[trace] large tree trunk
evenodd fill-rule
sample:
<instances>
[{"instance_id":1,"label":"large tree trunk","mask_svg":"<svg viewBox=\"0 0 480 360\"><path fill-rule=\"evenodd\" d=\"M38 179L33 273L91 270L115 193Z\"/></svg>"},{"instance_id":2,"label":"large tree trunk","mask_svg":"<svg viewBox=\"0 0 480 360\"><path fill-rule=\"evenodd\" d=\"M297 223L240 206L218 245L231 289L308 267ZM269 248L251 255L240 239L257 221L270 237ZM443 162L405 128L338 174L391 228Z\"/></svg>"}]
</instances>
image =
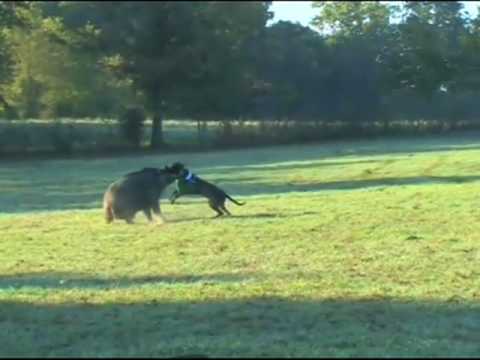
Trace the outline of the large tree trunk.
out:
<instances>
[{"instance_id":1,"label":"large tree trunk","mask_svg":"<svg viewBox=\"0 0 480 360\"><path fill-rule=\"evenodd\" d=\"M157 149L161 147L166 143L164 143L163 124L163 119L162 112L157 108L153 115L152 124L152 128L150 146L153 149Z\"/></svg>"},{"instance_id":2,"label":"large tree trunk","mask_svg":"<svg viewBox=\"0 0 480 360\"><path fill-rule=\"evenodd\" d=\"M233 132L232 121L228 119L229 120L226 120L222 121L223 129L223 136L224 140L231 140L233 136Z\"/></svg>"},{"instance_id":3,"label":"large tree trunk","mask_svg":"<svg viewBox=\"0 0 480 360\"><path fill-rule=\"evenodd\" d=\"M207 134L207 122L202 120L197 120L197 135L198 143L201 145L205 143L207 138L206 136Z\"/></svg>"},{"instance_id":4,"label":"large tree trunk","mask_svg":"<svg viewBox=\"0 0 480 360\"><path fill-rule=\"evenodd\" d=\"M162 105L161 96L161 92L159 88L155 87L151 89L149 96L150 100L150 108L153 116L152 123L152 130L151 134L150 147L153 149L158 149L164 145L163 122L163 112L164 108Z\"/></svg>"}]
</instances>

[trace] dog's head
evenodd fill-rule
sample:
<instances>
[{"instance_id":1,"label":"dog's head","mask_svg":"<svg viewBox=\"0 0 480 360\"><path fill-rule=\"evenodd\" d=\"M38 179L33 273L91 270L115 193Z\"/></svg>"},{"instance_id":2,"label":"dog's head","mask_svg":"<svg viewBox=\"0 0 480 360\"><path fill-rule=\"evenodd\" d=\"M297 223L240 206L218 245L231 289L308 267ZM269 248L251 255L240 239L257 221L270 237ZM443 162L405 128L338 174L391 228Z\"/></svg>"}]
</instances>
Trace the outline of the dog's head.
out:
<instances>
[{"instance_id":1,"label":"dog's head","mask_svg":"<svg viewBox=\"0 0 480 360\"><path fill-rule=\"evenodd\" d=\"M169 167L165 167L170 169L168 170L178 178L184 176L185 173L189 171L188 170L183 163L179 162L175 162Z\"/></svg>"},{"instance_id":2,"label":"dog's head","mask_svg":"<svg viewBox=\"0 0 480 360\"><path fill-rule=\"evenodd\" d=\"M171 168L173 167L167 165L162 169L160 171L163 175L167 177L167 182L170 183L171 183L177 179L179 175L178 174L178 170L175 168Z\"/></svg>"},{"instance_id":3,"label":"dog's head","mask_svg":"<svg viewBox=\"0 0 480 360\"><path fill-rule=\"evenodd\" d=\"M183 163L179 162L175 162L175 164L174 162L170 168L171 169L176 172L178 173L185 168L185 165Z\"/></svg>"}]
</instances>

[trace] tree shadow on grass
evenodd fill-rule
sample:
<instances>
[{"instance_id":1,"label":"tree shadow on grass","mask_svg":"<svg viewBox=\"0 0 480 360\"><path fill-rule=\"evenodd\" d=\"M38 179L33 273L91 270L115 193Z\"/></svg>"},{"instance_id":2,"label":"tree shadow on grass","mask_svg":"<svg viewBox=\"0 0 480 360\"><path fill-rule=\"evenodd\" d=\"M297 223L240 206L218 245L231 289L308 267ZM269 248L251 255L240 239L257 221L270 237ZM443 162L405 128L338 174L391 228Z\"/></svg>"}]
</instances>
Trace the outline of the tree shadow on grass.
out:
<instances>
[{"instance_id":1,"label":"tree shadow on grass","mask_svg":"<svg viewBox=\"0 0 480 360\"><path fill-rule=\"evenodd\" d=\"M288 170L297 171L314 168L319 168L335 166L346 166L362 164L370 164L382 162L381 160L366 160L344 161L325 161L319 162L317 158L317 161L309 162L302 160L296 163L289 163L285 164L281 163L275 164L270 164L251 166L227 167L220 167L204 168L205 170L200 169L204 175L213 174L224 174L222 173L230 174L235 171L239 171L244 172L248 171L261 172L288 171ZM223 183L235 182L236 178L225 178L217 177L214 182ZM241 181L252 181L260 179L262 177L241 177ZM394 160L402 160L397 158Z\"/></svg>"},{"instance_id":2,"label":"tree shadow on grass","mask_svg":"<svg viewBox=\"0 0 480 360\"><path fill-rule=\"evenodd\" d=\"M478 136L474 134L465 134L458 137L442 137L427 139L394 139L376 141L340 142L324 146L314 145L275 147L255 150L237 150L230 152L219 152L192 159L192 169L223 188L228 193L235 196L244 196L278 194L293 192L324 191L329 190L351 190L375 187L418 185L437 183L466 183L480 180L479 176L422 176L387 178L367 178L317 183L282 183L281 177L275 177L276 182L264 182L265 177L260 174L269 171L290 171L294 173L303 169L314 168L327 169L331 166L346 166L358 164L367 164L387 161L378 159L349 159L344 157L353 155L358 156L383 155L405 153L406 157L395 157L394 161L403 160L420 152L441 151L470 150L479 149ZM170 162L179 156L171 154L159 160L157 154L144 157L132 156L119 163L113 159L106 159L95 161L34 161L26 163L4 162L0 170L0 213L20 213L34 211L50 211L101 208L103 194L109 183L130 170L144 165ZM249 174L241 175L246 171L259 172L259 176ZM171 193L172 188L168 188L162 201ZM182 198L179 203L190 203Z\"/></svg>"},{"instance_id":3,"label":"tree shadow on grass","mask_svg":"<svg viewBox=\"0 0 480 360\"><path fill-rule=\"evenodd\" d=\"M227 190L228 193L240 200L246 200L237 197L245 196L260 195L275 195L284 194L292 192L317 192L337 190L355 190L366 189L376 187L383 188L387 187L440 184L457 184L470 183L480 181L480 176L414 176L412 177L400 177L380 178L324 182L308 183L296 183L292 182L286 183L244 183L240 182L230 184ZM177 200L176 205L180 205L189 204L192 198L188 195Z\"/></svg>"},{"instance_id":4,"label":"tree shadow on grass","mask_svg":"<svg viewBox=\"0 0 480 360\"><path fill-rule=\"evenodd\" d=\"M186 299L179 294L177 301L167 301L150 296L150 300L138 303L116 302L98 303L98 297L88 293L79 294L75 303L33 303L29 301L0 301L0 338L2 343L1 356L76 356L115 357L119 356L148 357L170 357L200 354L212 357L380 357L400 356L405 357L477 357L480 353L480 309L479 305L430 301L405 302L391 299L374 299L340 298L316 300L307 300L269 296L218 299L218 295L208 299L206 289L198 299Z\"/></svg>"},{"instance_id":5,"label":"tree shadow on grass","mask_svg":"<svg viewBox=\"0 0 480 360\"><path fill-rule=\"evenodd\" d=\"M232 213L231 217L226 215L220 217L216 217L215 213L212 209L212 216L194 217L168 220L168 223L178 223L195 221L200 220L224 220L247 219L257 219L274 218L272 219L279 218L291 218L295 216L312 215L317 213L314 212L304 212L297 214L286 214L278 213L279 214L268 213L241 214L239 215Z\"/></svg>"},{"instance_id":6,"label":"tree shadow on grass","mask_svg":"<svg viewBox=\"0 0 480 360\"><path fill-rule=\"evenodd\" d=\"M376 187L385 187L438 184L460 184L480 181L480 176L469 175L471 176L420 176L379 178L310 183L283 183L251 182L245 183L240 180L231 183L223 189L232 196L252 196L275 195L293 192L315 192L335 190L355 190ZM7 196L2 203L2 212L9 213L16 213L29 211L56 210L68 210L101 208L101 201L103 192L76 193L72 191L60 193L41 193L35 194L30 197L18 197L14 194ZM175 206L201 202L206 200L201 196L185 196L178 199ZM168 190L161 199L161 206L165 206L169 192Z\"/></svg>"},{"instance_id":7,"label":"tree shadow on grass","mask_svg":"<svg viewBox=\"0 0 480 360\"><path fill-rule=\"evenodd\" d=\"M263 156L254 162L259 165L269 165L273 162L312 161L335 159L352 156L387 156L392 155L399 156L403 154L410 156L418 154L436 152L452 152L460 150L480 150L479 138L480 132L462 133L458 136L450 135L423 137L413 137L387 138L375 140L336 141L324 144L285 145L268 148L257 149L261 152L272 153L271 157ZM252 158L248 156L236 156L237 153L246 151L245 150L235 150L227 151L222 151L224 158L221 165L212 167L199 165L198 169L210 171L228 170L247 167L252 163ZM194 168L194 164L188 164ZM344 163L340 161L338 165Z\"/></svg>"},{"instance_id":8,"label":"tree shadow on grass","mask_svg":"<svg viewBox=\"0 0 480 360\"><path fill-rule=\"evenodd\" d=\"M30 288L55 289L98 289L121 288L129 288L147 285L191 284L236 282L245 281L251 278L252 274L225 274L203 275L157 275L138 277L104 278L95 277L78 274L55 272L41 273L30 273L7 276L8 275L0 275L0 290Z\"/></svg>"},{"instance_id":9,"label":"tree shadow on grass","mask_svg":"<svg viewBox=\"0 0 480 360\"><path fill-rule=\"evenodd\" d=\"M399 177L383 178L359 180L348 181L339 181L317 184L311 184L303 187L303 190L315 189L320 190L331 190L354 189L366 188L376 186L394 186L417 185L428 185L436 183L439 184L459 184L480 181L480 176L415 176L411 177Z\"/></svg>"},{"instance_id":10,"label":"tree shadow on grass","mask_svg":"<svg viewBox=\"0 0 480 360\"><path fill-rule=\"evenodd\" d=\"M0 169L0 183L5 185L0 191L0 201L2 205L0 212L11 213L18 213L30 211L51 211L101 208L103 195L108 185L103 179L99 182L97 178L87 177L80 179L61 181L54 177L50 178L43 176L43 179L38 179L33 176L24 177L20 176L13 177L7 169ZM314 168L324 166L344 165L377 162L372 160L355 161L345 162L282 164L266 167L240 167L235 170L244 172L249 169L257 171L291 170L293 171L305 168ZM210 180L221 187L228 186L241 187L245 184L251 188L246 195L258 194L254 187L263 179L259 177L223 177L212 177ZM169 185L162 197L162 203L166 200L173 190L174 185ZM224 169L219 171L215 170L214 173L232 173L232 169ZM188 200L179 202L188 204ZM192 198L201 198L201 196L195 196ZM210 173L205 170L205 174Z\"/></svg>"}]
</instances>

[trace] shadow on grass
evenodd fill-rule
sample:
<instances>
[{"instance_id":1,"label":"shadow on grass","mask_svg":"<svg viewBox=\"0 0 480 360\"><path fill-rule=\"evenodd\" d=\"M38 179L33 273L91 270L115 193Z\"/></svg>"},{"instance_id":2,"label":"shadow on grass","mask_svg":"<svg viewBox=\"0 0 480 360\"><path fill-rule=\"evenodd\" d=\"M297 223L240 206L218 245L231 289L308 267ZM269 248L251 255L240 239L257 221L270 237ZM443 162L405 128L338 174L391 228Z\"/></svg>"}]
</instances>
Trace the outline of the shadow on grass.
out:
<instances>
[{"instance_id":1,"label":"shadow on grass","mask_svg":"<svg viewBox=\"0 0 480 360\"><path fill-rule=\"evenodd\" d=\"M201 354L213 357L325 357L381 357L402 356L433 357L477 357L480 353L480 309L478 304L445 303L432 301L405 302L388 299L356 299L298 300L271 296L212 300L207 299L168 301L156 299L140 303L113 303L99 304L90 299L91 293L79 294L76 303L59 304L33 303L25 301L0 301L0 331L2 346L0 352L1 356L93 356L97 357L136 356L148 357L183 356L190 354Z\"/></svg>"},{"instance_id":2,"label":"shadow on grass","mask_svg":"<svg viewBox=\"0 0 480 360\"><path fill-rule=\"evenodd\" d=\"M230 184L227 192L235 197L244 196L278 194L293 192L326 191L333 190L355 190L373 187L383 187L438 184L459 184L480 181L480 176L416 176L412 177L398 177L352 180L313 183L295 183L291 182L282 184L283 183L243 183L239 182ZM185 203L189 197L185 196L177 200L176 204Z\"/></svg>"},{"instance_id":3,"label":"shadow on grass","mask_svg":"<svg viewBox=\"0 0 480 360\"><path fill-rule=\"evenodd\" d=\"M208 284L231 282L238 282L247 280L251 278L251 274L225 274L203 275L172 275L114 278L101 278L69 273L49 273L30 273L8 276L4 275L0 275L0 289L42 288L43 289L96 289L125 288L136 287L146 285L150 285L161 284L165 285L172 284L195 284L210 283Z\"/></svg>"},{"instance_id":4,"label":"shadow on grass","mask_svg":"<svg viewBox=\"0 0 480 360\"><path fill-rule=\"evenodd\" d=\"M460 184L480 181L480 176L421 176L380 178L313 183L279 183L253 182L245 183L240 179L222 188L228 193L239 201L245 200L238 197L247 196L272 195L293 192L308 192L336 190L354 190L375 187L383 187L438 184ZM73 191L65 192L55 191L51 193L47 192L32 193L28 196L15 194L2 195L2 213L18 213L32 211L42 211L88 209L101 208L101 201L104 191L96 193L91 191L84 194ZM175 206L201 202L206 200L201 196L183 196L176 201ZM171 189L168 189L163 196L161 202L163 208L167 204Z\"/></svg>"},{"instance_id":5,"label":"shadow on grass","mask_svg":"<svg viewBox=\"0 0 480 360\"><path fill-rule=\"evenodd\" d=\"M395 161L402 161L421 152L467 150L476 150L480 148L477 135L467 134L456 137L435 137L427 139L393 139L374 141L348 141L322 145L285 146L251 150L251 149L215 152L199 157L195 154L189 154L192 164L192 169L218 185L231 195L240 196L279 194L293 192L337 190L353 190L378 186L382 187L450 183L466 183L480 180L479 176L425 176L352 179L322 183L282 183L281 175L273 177L275 182L266 183L265 172L284 171L294 173L303 169L318 168L328 171L329 166L346 166L358 164L385 163L389 159L348 159L347 156L385 155L403 153L405 157L395 157ZM127 157L120 162L116 159L44 161L34 161L26 163L5 162L0 169L0 213L20 213L34 211L50 211L101 208L103 194L109 183L113 182L122 174L143 166L161 166L175 159L183 160L182 156L173 154L160 158L156 155ZM189 198L179 198L178 204L189 203ZM165 193L163 203L173 190L173 185ZM241 177L245 171L253 171Z\"/></svg>"},{"instance_id":6,"label":"shadow on grass","mask_svg":"<svg viewBox=\"0 0 480 360\"><path fill-rule=\"evenodd\" d=\"M323 183L297 184L292 183L288 184L289 190L286 191L309 191L332 190L352 190L372 187L385 186L425 185L436 184L450 184L454 183L456 184L480 181L480 176L447 176L443 177L437 176L416 176L412 177L396 177L372 179L352 180L327 182ZM267 185L274 192L275 186ZM283 184L279 187L283 188Z\"/></svg>"},{"instance_id":7,"label":"shadow on grass","mask_svg":"<svg viewBox=\"0 0 480 360\"><path fill-rule=\"evenodd\" d=\"M255 219L276 218L291 218L295 216L312 215L317 213L312 212L308 212L308 211L297 214L283 214L279 213L277 214L267 213L245 214L237 215L233 213L229 216L225 215L221 217L216 217L216 213L212 210L211 212L212 216L194 217L188 218L172 219L167 221L170 223L175 223L188 222L200 220L209 220L209 219L213 220L215 219L222 220L233 219L231 220L240 219Z\"/></svg>"},{"instance_id":8,"label":"shadow on grass","mask_svg":"<svg viewBox=\"0 0 480 360\"><path fill-rule=\"evenodd\" d=\"M273 162L310 161L326 160L352 156L383 156L404 154L408 157L423 153L440 152L452 152L460 150L480 150L479 138L480 132L474 133L464 133L457 137L449 136L432 136L427 138L417 137L401 137L397 139L388 138L376 140L338 141L322 144L287 145L253 150L273 152L270 157L262 157L260 153L255 159L255 165L266 165L266 171ZM249 168L252 162L252 158L248 156L235 156L235 154L246 150L222 151L225 156L220 166L198 166L198 169L215 172L234 169L240 167L250 170L257 170L256 166ZM357 164L372 162L377 160L361 160L357 162L350 160L351 164ZM331 165L347 165L349 161L334 161ZM183 161L191 166L187 158Z\"/></svg>"},{"instance_id":9,"label":"shadow on grass","mask_svg":"<svg viewBox=\"0 0 480 360\"><path fill-rule=\"evenodd\" d=\"M367 160L345 161L332 161L318 162L318 158L317 161L308 163L309 162L302 161L297 163L279 164L270 164L251 166L243 166L231 168L232 167L205 168L201 173L207 175L211 173L217 174L230 173L233 171L240 171L269 172L291 170L294 172L307 169L337 166L345 166L363 164L381 163L381 160ZM229 183L237 181L233 178L224 178L218 177L214 180L219 183ZM260 179L262 177L242 177L241 181L252 181ZM394 160L402 160L397 158Z\"/></svg>"}]
</instances>

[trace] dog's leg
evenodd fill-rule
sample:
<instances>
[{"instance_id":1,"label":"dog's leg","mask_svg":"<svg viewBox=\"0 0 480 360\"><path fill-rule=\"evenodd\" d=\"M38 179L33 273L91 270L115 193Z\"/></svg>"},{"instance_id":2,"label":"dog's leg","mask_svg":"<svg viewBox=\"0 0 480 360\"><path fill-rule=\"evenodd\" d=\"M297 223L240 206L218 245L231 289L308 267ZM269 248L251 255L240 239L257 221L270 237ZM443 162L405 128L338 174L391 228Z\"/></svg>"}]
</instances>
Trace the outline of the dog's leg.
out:
<instances>
[{"instance_id":1,"label":"dog's leg","mask_svg":"<svg viewBox=\"0 0 480 360\"><path fill-rule=\"evenodd\" d=\"M209 201L209 206L218 214L213 218L217 218L220 217L224 215L222 211L220 210L219 209L216 205L216 204L211 201Z\"/></svg>"},{"instance_id":2,"label":"dog's leg","mask_svg":"<svg viewBox=\"0 0 480 360\"><path fill-rule=\"evenodd\" d=\"M181 196L180 192L177 190L175 190L170 197L170 199L169 199L171 204L175 204L174 203L177 198Z\"/></svg>"},{"instance_id":3,"label":"dog's leg","mask_svg":"<svg viewBox=\"0 0 480 360\"><path fill-rule=\"evenodd\" d=\"M150 223L153 221L152 217L151 210L150 208L146 208L144 209L143 210L143 211L145 215Z\"/></svg>"},{"instance_id":4,"label":"dog's leg","mask_svg":"<svg viewBox=\"0 0 480 360\"><path fill-rule=\"evenodd\" d=\"M166 221L166 220L161 212L160 207L158 202L156 202L152 204L152 209L153 211L162 221L164 224Z\"/></svg>"},{"instance_id":5,"label":"dog's leg","mask_svg":"<svg viewBox=\"0 0 480 360\"><path fill-rule=\"evenodd\" d=\"M223 204L219 207L229 216L233 216L232 215L229 211L225 206L225 204Z\"/></svg>"},{"instance_id":6,"label":"dog's leg","mask_svg":"<svg viewBox=\"0 0 480 360\"><path fill-rule=\"evenodd\" d=\"M127 210L123 210L120 215L122 219L126 221L127 224L132 224L134 223L133 219L134 220L136 212L135 211Z\"/></svg>"}]
</instances>

